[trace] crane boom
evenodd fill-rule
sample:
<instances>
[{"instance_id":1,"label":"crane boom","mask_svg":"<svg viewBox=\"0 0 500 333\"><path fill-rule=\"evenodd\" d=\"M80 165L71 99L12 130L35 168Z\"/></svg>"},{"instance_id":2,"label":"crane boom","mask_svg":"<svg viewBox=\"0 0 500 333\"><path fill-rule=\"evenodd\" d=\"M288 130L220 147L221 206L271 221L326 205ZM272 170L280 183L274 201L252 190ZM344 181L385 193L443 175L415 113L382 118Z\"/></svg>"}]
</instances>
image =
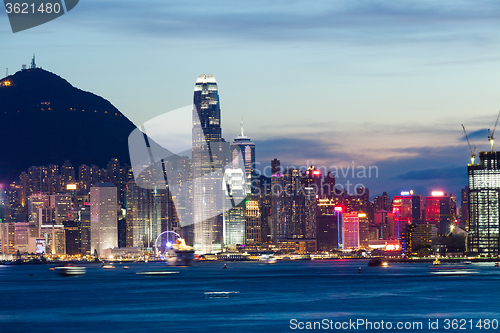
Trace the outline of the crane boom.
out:
<instances>
[{"instance_id":1,"label":"crane boom","mask_svg":"<svg viewBox=\"0 0 500 333\"><path fill-rule=\"evenodd\" d=\"M475 163L475 159L477 156L476 151L476 147L475 145L473 150L468 136L466 132L466 130L463 124L462 125L464 132L471 154L471 165L474 165Z\"/></svg>"},{"instance_id":2,"label":"crane boom","mask_svg":"<svg viewBox=\"0 0 500 333\"><path fill-rule=\"evenodd\" d=\"M488 130L489 132L488 140L490 141L491 147L491 152L493 152L494 148L494 133L496 129L500 116L500 110L496 120L493 130L493 131Z\"/></svg>"}]
</instances>

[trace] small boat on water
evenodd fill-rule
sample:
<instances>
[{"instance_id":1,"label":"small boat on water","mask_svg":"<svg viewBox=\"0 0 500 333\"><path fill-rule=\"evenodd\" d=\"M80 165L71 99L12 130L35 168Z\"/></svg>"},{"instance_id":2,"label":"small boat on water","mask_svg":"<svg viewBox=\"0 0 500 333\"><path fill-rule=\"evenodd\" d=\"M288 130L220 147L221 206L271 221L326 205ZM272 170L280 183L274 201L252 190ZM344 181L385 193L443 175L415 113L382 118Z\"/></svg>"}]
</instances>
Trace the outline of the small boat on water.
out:
<instances>
[{"instance_id":1,"label":"small boat on water","mask_svg":"<svg viewBox=\"0 0 500 333\"><path fill-rule=\"evenodd\" d=\"M115 266L111 264L103 264L102 268L105 269L115 269Z\"/></svg>"},{"instance_id":2,"label":"small boat on water","mask_svg":"<svg viewBox=\"0 0 500 333\"><path fill-rule=\"evenodd\" d=\"M495 266L493 267L500 267L499 263L497 262L495 262Z\"/></svg>"},{"instance_id":3,"label":"small boat on water","mask_svg":"<svg viewBox=\"0 0 500 333\"><path fill-rule=\"evenodd\" d=\"M204 293L207 298L227 298L236 296L240 293L237 291L222 291L218 292L206 292Z\"/></svg>"},{"instance_id":4,"label":"small boat on water","mask_svg":"<svg viewBox=\"0 0 500 333\"><path fill-rule=\"evenodd\" d=\"M65 276L77 276L86 274L86 267L80 266L64 266L62 267L57 267L56 269L60 275Z\"/></svg>"},{"instance_id":5,"label":"small boat on water","mask_svg":"<svg viewBox=\"0 0 500 333\"><path fill-rule=\"evenodd\" d=\"M273 255L262 255L260 258L260 262L264 264L274 264L278 261L277 260Z\"/></svg>"},{"instance_id":6,"label":"small boat on water","mask_svg":"<svg viewBox=\"0 0 500 333\"><path fill-rule=\"evenodd\" d=\"M471 269L469 269L464 266L459 266L449 265L451 266L446 266L436 267L431 269L431 274L441 276L460 276L473 274L477 274L479 272L478 271Z\"/></svg>"},{"instance_id":7,"label":"small boat on water","mask_svg":"<svg viewBox=\"0 0 500 333\"><path fill-rule=\"evenodd\" d=\"M148 271L142 271L135 273L138 275L146 275L157 276L174 274L178 274L180 272L178 271L160 270L150 270Z\"/></svg>"},{"instance_id":8,"label":"small boat on water","mask_svg":"<svg viewBox=\"0 0 500 333\"><path fill-rule=\"evenodd\" d=\"M375 258L369 261L368 266L373 267L386 267L390 266L388 262L383 260L380 258Z\"/></svg>"}]
</instances>

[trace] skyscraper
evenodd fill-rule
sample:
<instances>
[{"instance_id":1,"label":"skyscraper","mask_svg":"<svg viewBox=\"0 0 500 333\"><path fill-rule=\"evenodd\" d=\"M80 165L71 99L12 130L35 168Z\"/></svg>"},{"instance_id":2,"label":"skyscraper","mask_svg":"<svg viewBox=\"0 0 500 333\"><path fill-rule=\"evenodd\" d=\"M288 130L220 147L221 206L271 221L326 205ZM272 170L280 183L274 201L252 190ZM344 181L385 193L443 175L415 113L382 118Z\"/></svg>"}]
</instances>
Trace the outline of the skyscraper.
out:
<instances>
[{"instance_id":1,"label":"skyscraper","mask_svg":"<svg viewBox=\"0 0 500 333\"><path fill-rule=\"evenodd\" d=\"M255 189L251 189L252 182L255 176L254 172L255 162L255 144L251 140L251 138L244 135L243 122L241 124L241 131L240 135L236 137L231 145L231 157L233 160L238 157L238 147L243 157L247 189L247 193L256 193Z\"/></svg>"},{"instance_id":2,"label":"skyscraper","mask_svg":"<svg viewBox=\"0 0 500 333\"><path fill-rule=\"evenodd\" d=\"M199 76L195 84L194 95L192 144L193 185L193 208L194 234L194 248L197 253L209 253L221 251L223 242L223 220L220 209L223 205L224 195L222 187L223 171L229 156L229 146L222 137L221 122L221 115L217 82L212 75L205 74Z\"/></svg>"},{"instance_id":3,"label":"skyscraper","mask_svg":"<svg viewBox=\"0 0 500 333\"><path fill-rule=\"evenodd\" d=\"M474 255L495 256L500 255L500 240L499 236L500 210L500 152L497 151L493 152L479 152L480 161L480 165L468 165L469 193L469 216L467 253Z\"/></svg>"},{"instance_id":4,"label":"skyscraper","mask_svg":"<svg viewBox=\"0 0 500 333\"><path fill-rule=\"evenodd\" d=\"M359 221L358 212L351 212L344 215L343 222L343 234L342 238L343 242L343 249L347 250L348 249L358 249L360 244L359 229Z\"/></svg>"},{"instance_id":5,"label":"skyscraper","mask_svg":"<svg viewBox=\"0 0 500 333\"><path fill-rule=\"evenodd\" d=\"M223 186L226 190L226 194L231 198L231 201L224 200L224 204L230 204L230 207L224 207L223 223L223 233L224 249L236 250L237 245L245 244L246 239L245 232L246 234L245 225L246 221L245 214L245 205L244 200L247 194L246 181L243 170L237 165L233 165L233 167L225 170ZM233 207L231 204L232 201L244 201Z\"/></svg>"},{"instance_id":6,"label":"skyscraper","mask_svg":"<svg viewBox=\"0 0 500 333\"><path fill-rule=\"evenodd\" d=\"M450 204L451 203L450 196L440 191L433 191L431 195L426 197L425 206L425 220L426 224L431 224L435 225L440 235L445 235L450 233L451 231L450 227L452 224Z\"/></svg>"},{"instance_id":7,"label":"skyscraper","mask_svg":"<svg viewBox=\"0 0 500 333\"><path fill-rule=\"evenodd\" d=\"M401 192L401 196L394 196L393 201L394 227L393 236L399 239L401 238L402 233L407 225L412 224L416 224L421 223L422 204L422 200L420 195L412 195L411 192Z\"/></svg>"},{"instance_id":8,"label":"skyscraper","mask_svg":"<svg viewBox=\"0 0 500 333\"><path fill-rule=\"evenodd\" d=\"M104 248L105 249L118 247L117 214L117 189L112 183L97 183L90 189L91 213L91 253L94 254L94 251L97 250L98 255L102 257Z\"/></svg>"}]
</instances>

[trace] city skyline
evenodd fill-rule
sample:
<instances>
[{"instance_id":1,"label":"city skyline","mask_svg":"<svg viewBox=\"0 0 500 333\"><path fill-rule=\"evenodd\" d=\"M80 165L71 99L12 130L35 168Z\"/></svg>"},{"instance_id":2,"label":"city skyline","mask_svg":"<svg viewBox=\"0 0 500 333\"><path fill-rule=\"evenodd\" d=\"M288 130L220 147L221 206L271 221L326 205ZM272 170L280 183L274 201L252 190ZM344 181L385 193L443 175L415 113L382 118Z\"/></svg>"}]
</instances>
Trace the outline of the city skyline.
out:
<instances>
[{"instance_id":1,"label":"city skyline","mask_svg":"<svg viewBox=\"0 0 500 333\"><path fill-rule=\"evenodd\" d=\"M365 3L341 1L334 4L297 2L293 4L278 2L228 7L219 2L208 8L201 2L193 4L154 2L155 6L142 6L132 2L89 1L81 4L64 17L24 32L11 34L6 14L0 13L5 50L0 62L12 74L35 53L41 66L66 78L79 88L96 93L109 100L137 125L163 113L189 103L192 78L202 73L214 73L222 90L225 137L237 136L241 115L245 120L245 131L260 148L255 160L263 164L275 158L281 159L283 165L306 165L308 160L319 166L378 165L380 172L379 179L367 181L365 185L375 194L385 190L394 195L404 188L410 187L424 195L436 186L457 194L467 179L466 164L470 155L459 124L464 123L479 150L488 150L486 128L493 125L498 108L497 81L494 66L499 54L496 32L498 23L493 13L497 12L498 4L489 0L478 9L469 3L439 4L425 2L398 4L376 1ZM196 45L211 45L212 49L204 62L196 61ZM184 22L205 22L206 29L190 26ZM248 94L260 97L248 103L241 103ZM207 10L213 19L204 21ZM148 100L146 109L137 107Z\"/></svg>"}]
</instances>

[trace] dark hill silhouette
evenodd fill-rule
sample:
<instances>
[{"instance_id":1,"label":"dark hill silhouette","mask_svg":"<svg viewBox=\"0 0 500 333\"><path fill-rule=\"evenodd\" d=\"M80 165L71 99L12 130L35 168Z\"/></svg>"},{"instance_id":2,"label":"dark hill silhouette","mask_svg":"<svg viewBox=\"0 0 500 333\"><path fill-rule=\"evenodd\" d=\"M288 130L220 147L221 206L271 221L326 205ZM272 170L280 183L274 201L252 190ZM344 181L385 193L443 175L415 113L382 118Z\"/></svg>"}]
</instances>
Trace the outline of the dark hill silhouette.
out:
<instances>
[{"instance_id":1,"label":"dark hill silhouette","mask_svg":"<svg viewBox=\"0 0 500 333\"><path fill-rule=\"evenodd\" d=\"M95 164L102 167L112 158L118 158L121 163L130 163L128 151L128 136L137 127L108 101L94 94L77 89L61 77L39 68L20 71L0 81L0 181L12 181L31 166L55 164L61 165L66 160L70 160L75 167L84 164Z\"/></svg>"}]
</instances>

